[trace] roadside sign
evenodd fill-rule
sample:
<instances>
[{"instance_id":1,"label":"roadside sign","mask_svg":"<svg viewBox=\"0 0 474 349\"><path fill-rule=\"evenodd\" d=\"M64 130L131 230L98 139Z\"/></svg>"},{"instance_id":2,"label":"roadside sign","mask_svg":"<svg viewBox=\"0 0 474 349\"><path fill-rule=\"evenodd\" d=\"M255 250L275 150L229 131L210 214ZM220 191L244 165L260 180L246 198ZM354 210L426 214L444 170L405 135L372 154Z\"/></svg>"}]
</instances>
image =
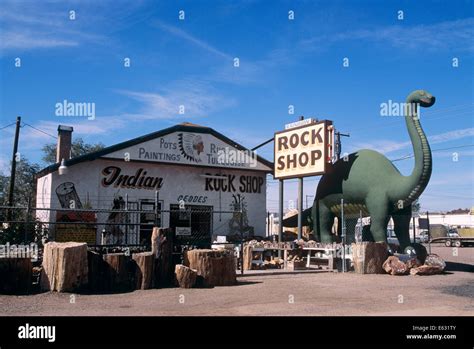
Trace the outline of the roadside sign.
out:
<instances>
[{"instance_id":1,"label":"roadside sign","mask_svg":"<svg viewBox=\"0 0 474 349\"><path fill-rule=\"evenodd\" d=\"M332 121L325 120L320 122L315 122L275 133L274 142L274 177L278 179L297 178L325 174L328 163L331 163L333 139L333 132Z\"/></svg>"}]
</instances>

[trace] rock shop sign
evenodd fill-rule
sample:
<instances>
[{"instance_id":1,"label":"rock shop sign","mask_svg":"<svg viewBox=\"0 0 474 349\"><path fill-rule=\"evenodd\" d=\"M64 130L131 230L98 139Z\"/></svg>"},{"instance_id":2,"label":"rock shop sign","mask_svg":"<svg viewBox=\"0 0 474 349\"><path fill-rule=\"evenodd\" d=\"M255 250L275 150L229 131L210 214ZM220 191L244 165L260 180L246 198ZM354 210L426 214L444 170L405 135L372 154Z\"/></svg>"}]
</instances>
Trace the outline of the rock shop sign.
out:
<instances>
[{"instance_id":1,"label":"rock shop sign","mask_svg":"<svg viewBox=\"0 0 474 349\"><path fill-rule=\"evenodd\" d=\"M275 133L274 144L274 153L275 157L274 170L274 178L281 179L311 176L324 174L327 168L327 164L331 162L331 158L333 134L332 122L326 120L319 122L310 124Z\"/></svg>"}]
</instances>

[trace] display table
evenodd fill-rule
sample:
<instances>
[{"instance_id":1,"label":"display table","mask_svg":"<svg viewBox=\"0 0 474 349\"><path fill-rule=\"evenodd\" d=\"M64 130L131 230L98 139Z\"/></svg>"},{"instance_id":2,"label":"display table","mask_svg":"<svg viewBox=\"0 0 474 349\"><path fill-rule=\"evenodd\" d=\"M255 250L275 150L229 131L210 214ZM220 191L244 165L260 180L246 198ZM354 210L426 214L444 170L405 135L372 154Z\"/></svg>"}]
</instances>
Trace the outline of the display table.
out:
<instances>
[{"instance_id":1,"label":"display table","mask_svg":"<svg viewBox=\"0 0 474 349\"><path fill-rule=\"evenodd\" d=\"M303 251L307 251L307 260L306 267L309 268L311 263L311 259L322 260L322 259L326 260L327 258L328 262L328 266L329 270L337 270L336 257L337 248L313 247L303 247ZM311 254L313 252L318 253L323 253L328 255L328 258L312 257Z\"/></svg>"}]
</instances>

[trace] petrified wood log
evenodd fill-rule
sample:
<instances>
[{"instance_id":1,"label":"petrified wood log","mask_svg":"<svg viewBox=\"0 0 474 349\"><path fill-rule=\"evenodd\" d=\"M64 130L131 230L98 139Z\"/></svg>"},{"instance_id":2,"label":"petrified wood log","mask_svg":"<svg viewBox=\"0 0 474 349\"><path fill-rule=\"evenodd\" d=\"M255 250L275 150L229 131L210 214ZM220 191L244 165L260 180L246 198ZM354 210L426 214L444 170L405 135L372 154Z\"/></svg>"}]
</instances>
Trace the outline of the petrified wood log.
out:
<instances>
[{"instance_id":1,"label":"petrified wood log","mask_svg":"<svg viewBox=\"0 0 474 349\"><path fill-rule=\"evenodd\" d=\"M103 259L106 264L104 267L103 278L103 291L110 292L124 292L134 289L134 285L133 278L134 274L133 265L131 261L131 257L122 253L112 253L103 255Z\"/></svg>"},{"instance_id":2,"label":"petrified wood log","mask_svg":"<svg viewBox=\"0 0 474 349\"><path fill-rule=\"evenodd\" d=\"M174 266L172 257L173 247L173 230L169 228L160 228L154 227L151 238L152 242L152 252L155 259L153 287L164 287L174 285Z\"/></svg>"},{"instance_id":3,"label":"petrified wood log","mask_svg":"<svg viewBox=\"0 0 474 349\"><path fill-rule=\"evenodd\" d=\"M180 264L178 264L175 268L175 272L176 278L178 285L182 288L191 288L195 286L197 277L197 271L190 268L184 265Z\"/></svg>"},{"instance_id":4,"label":"petrified wood log","mask_svg":"<svg viewBox=\"0 0 474 349\"><path fill-rule=\"evenodd\" d=\"M43 261L42 264L43 268L41 276L41 289L46 290L62 292L71 292L79 290L86 286L88 282L88 268L87 247L87 243L67 242L63 243L49 242L44 247Z\"/></svg>"},{"instance_id":5,"label":"petrified wood log","mask_svg":"<svg viewBox=\"0 0 474 349\"><path fill-rule=\"evenodd\" d=\"M219 286L227 286L236 284L235 257L231 251L221 250L198 249L187 251L185 260L190 268L197 270L197 274L203 278L204 282L204 286L208 287Z\"/></svg>"},{"instance_id":6,"label":"petrified wood log","mask_svg":"<svg viewBox=\"0 0 474 349\"><path fill-rule=\"evenodd\" d=\"M388 245L383 242L362 242L358 243L352 243L352 249L353 259L355 272L361 274L380 274L384 273L383 264L388 256Z\"/></svg>"},{"instance_id":7,"label":"petrified wood log","mask_svg":"<svg viewBox=\"0 0 474 349\"><path fill-rule=\"evenodd\" d=\"M152 252L145 252L141 253L136 253L132 255L132 259L135 263L135 289L148 289L152 287L153 274L154 268L154 260L155 262L154 256Z\"/></svg>"}]
</instances>

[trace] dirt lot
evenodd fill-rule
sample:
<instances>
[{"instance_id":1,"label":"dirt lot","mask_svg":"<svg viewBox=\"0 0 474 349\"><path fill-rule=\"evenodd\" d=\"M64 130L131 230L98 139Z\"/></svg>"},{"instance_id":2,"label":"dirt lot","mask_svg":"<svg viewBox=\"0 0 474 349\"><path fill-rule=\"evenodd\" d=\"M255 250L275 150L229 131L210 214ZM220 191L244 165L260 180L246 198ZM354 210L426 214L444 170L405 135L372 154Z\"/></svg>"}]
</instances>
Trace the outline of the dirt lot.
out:
<instances>
[{"instance_id":1,"label":"dirt lot","mask_svg":"<svg viewBox=\"0 0 474 349\"><path fill-rule=\"evenodd\" d=\"M160 315L446 315L474 315L474 247L458 249L458 256L453 256L453 249L445 247L434 247L432 252L438 254L449 262L447 272L443 275L423 276L357 275L353 273L329 273L325 272L276 275L256 275L239 277L239 285L231 287L219 287L212 289L160 289L110 295L75 295L75 303L70 302L71 294L45 293L28 296L0 296L0 315L145 315L149 316Z\"/></svg>"}]
</instances>

